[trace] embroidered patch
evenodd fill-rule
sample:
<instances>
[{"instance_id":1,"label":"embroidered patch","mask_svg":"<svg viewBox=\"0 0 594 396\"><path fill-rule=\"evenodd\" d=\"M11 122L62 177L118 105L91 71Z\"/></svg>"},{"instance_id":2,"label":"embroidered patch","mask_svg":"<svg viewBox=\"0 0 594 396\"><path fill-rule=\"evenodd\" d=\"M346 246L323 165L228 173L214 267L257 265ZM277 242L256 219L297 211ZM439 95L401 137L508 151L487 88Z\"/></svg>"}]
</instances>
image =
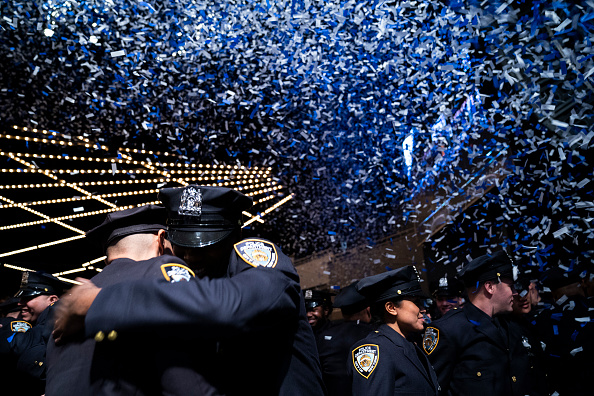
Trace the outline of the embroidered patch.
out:
<instances>
[{"instance_id":1,"label":"embroidered patch","mask_svg":"<svg viewBox=\"0 0 594 396\"><path fill-rule=\"evenodd\" d=\"M195 276L194 272L186 266L179 264L164 264L160 267L165 278L168 282L173 283L183 281L190 281L191 278Z\"/></svg>"},{"instance_id":2,"label":"embroidered patch","mask_svg":"<svg viewBox=\"0 0 594 396\"><path fill-rule=\"evenodd\" d=\"M366 344L356 348L352 352L353 364L356 371L361 375L366 378L368 378L377 366L379 359L379 346L375 344Z\"/></svg>"},{"instance_id":3,"label":"embroidered patch","mask_svg":"<svg viewBox=\"0 0 594 396\"><path fill-rule=\"evenodd\" d=\"M28 331L32 327L28 322L24 321L12 321L11 324L11 330L14 332L24 332Z\"/></svg>"},{"instance_id":4,"label":"embroidered patch","mask_svg":"<svg viewBox=\"0 0 594 396\"><path fill-rule=\"evenodd\" d=\"M246 239L234 245L234 247L238 255L247 263L255 267L261 266L264 267L273 268L277 265L278 257L274 244L263 240L255 239Z\"/></svg>"},{"instance_id":5,"label":"embroidered patch","mask_svg":"<svg viewBox=\"0 0 594 396\"><path fill-rule=\"evenodd\" d=\"M425 352L429 355L434 351L439 341L439 329L432 327L427 327L424 334L423 343L423 348Z\"/></svg>"}]
</instances>

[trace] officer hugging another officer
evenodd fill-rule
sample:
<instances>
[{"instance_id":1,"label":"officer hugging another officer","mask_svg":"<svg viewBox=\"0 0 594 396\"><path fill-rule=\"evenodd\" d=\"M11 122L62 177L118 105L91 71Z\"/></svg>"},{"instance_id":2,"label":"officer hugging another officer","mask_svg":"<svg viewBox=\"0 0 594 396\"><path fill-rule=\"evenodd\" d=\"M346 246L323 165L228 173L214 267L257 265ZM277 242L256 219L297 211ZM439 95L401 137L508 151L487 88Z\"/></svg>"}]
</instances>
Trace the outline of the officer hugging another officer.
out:
<instances>
[{"instance_id":1,"label":"officer hugging another officer","mask_svg":"<svg viewBox=\"0 0 594 396\"><path fill-rule=\"evenodd\" d=\"M298 276L290 260L274 243L258 238L241 239L242 212L252 206L251 198L228 188L192 185L182 188L164 188L158 195L166 210L166 233L154 232L157 254L167 256L156 261L159 274L134 279L121 277L121 282L96 283L87 281L73 288L58 307L54 332L58 346L89 340L102 347L93 349L94 356L101 349L100 359L114 362L117 351L135 349L136 340L144 340L144 352L136 364L154 363L153 377L132 368L133 363L108 365L112 370L104 370L101 375L89 375L84 389L99 388L105 394L115 394L122 390L122 381L130 392L121 394L231 395L240 394L285 395L325 395L313 332L307 318ZM152 272L148 268L154 259L143 257L144 264L125 258L125 254L119 254L122 272L127 264L133 264L133 272ZM63 370L50 371L48 381L62 382ZM54 391L46 396L82 395L80 389L76 391Z\"/></svg>"}]
</instances>

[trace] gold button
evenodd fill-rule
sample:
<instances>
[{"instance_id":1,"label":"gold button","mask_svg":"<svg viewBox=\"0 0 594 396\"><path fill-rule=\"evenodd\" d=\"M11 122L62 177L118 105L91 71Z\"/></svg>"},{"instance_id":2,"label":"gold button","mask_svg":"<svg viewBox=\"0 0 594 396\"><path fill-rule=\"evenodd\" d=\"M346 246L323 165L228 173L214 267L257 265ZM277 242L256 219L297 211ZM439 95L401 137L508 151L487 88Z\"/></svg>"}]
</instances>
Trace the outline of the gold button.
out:
<instances>
[{"instance_id":1,"label":"gold button","mask_svg":"<svg viewBox=\"0 0 594 396\"><path fill-rule=\"evenodd\" d=\"M112 330L108 335L107 337L109 341L114 341L117 337L118 335L116 331L114 330Z\"/></svg>"},{"instance_id":2,"label":"gold button","mask_svg":"<svg viewBox=\"0 0 594 396\"><path fill-rule=\"evenodd\" d=\"M43 362L39 362L38 365L41 367L43 364Z\"/></svg>"},{"instance_id":3,"label":"gold button","mask_svg":"<svg viewBox=\"0 0 594 396\"><path fill-rule=\"evenodd\" d=\"M397 293L398 294L400 295L401 294L401 290L398 290Z\"/></svg>"},{"instance_id":4,"label":"gold button","mask_svg":"<svg viewBox=\"0 0 594 396\"><path fill-rule=\"evenodd\" d=\"M482 375L481 372L477 372L477 376L480 377Z\"/></svg>"},{"instance_id":5,"label":"gold button","mask_svg":"<svg viewBox=\"0 0 594 396\"><path fill-rule=\"evenodd\" d=\"M517 380L515 376L512 376L512 381L514 382L518 381Z\"/></svg>"},{"instance_id":6,"label":"gold button","mask_svg":"<svg viewBox=\"0 0 594 396\"><path fill-rule=\"evenodd\" d=\"M102 342L104 340L105 336L105 334L101 331L100 331L96 333L95 338L94 338L96 342Z\"/></svg>"}]
</instances>

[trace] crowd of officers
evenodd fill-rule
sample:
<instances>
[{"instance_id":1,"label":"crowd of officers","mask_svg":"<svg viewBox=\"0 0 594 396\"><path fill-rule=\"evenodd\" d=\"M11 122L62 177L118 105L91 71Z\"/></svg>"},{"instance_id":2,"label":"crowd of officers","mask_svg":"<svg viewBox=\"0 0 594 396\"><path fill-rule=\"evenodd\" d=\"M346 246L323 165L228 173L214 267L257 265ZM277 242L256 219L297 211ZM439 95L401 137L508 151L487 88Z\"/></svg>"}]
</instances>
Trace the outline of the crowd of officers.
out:
<instances>
[{"instance_id":1,"label":"crowd of officers","mask_svg":"<svg viewBox=\"0 0 594 396\"><path fill-rule=\"evenodd\" d=\"M591 317L594 308L592 263L553 266L548 270L519 271L504 250L478 256L455 273L446 274L425 294L417 270L411 265L358 280L334 293L315 289L301 290L297 273L290 260L273 242L257 238L241 238L241 213L252 206L251 198L228 188L191 185L186 187L161 189L159 196L163 206L150 205L111 213L85 236L106 256L106 268L90 280L78 278L74 287L44 272L25 272L18 293L0 304L0 370L5 394L61 396L110 395L446 395L591 395L590 379L594 377L594 332ZM342 318L330 320L333 309L340 309Z\"/></svg>"}]
</instances>

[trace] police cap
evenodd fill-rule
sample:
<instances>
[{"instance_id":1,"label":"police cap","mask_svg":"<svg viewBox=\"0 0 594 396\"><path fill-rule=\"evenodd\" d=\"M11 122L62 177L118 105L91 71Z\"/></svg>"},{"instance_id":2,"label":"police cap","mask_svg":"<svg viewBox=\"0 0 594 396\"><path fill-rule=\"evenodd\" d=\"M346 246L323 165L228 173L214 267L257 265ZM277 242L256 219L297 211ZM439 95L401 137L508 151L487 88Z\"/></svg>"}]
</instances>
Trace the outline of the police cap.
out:
<instances>
[{"instance_id":1,"label":"police cap","mask_svg":"<svg viewBox=\"0 0 594 396\"><path fill-rule=\"evenodd\" d=\"M542 277L542 284L547 287L552 291L565 286L572 284L581 282L582 278L580 275L580 269L576 267L569 267L562 268L555 266L557 267L552 267L545 272Z\"/></svg>"},{"instance_id":2,"label":"police cap","mask_svg":"<svg viewBox=\"0 0 594 396\"><path fill-rule=\"evenodd\" d=\"M162 229L166 229L166 212L164 207L150 204L142 206L114 212L108 214L105 220L98 226L86 232L86 236L89 240L98 242L104 250L110 245L123 237L135 234L148 233L155 233Z\"/></svg>"},{"instance_id":3,"label":"police cap","mask_svg":"<svg viewBox=\"0 0 594 396\"><path fill-rule=\"evenodd\" d=\"M308 289L303 291L304 300L305 304L307 310L312 309L318 306L322 306L325 308L332 308L331 294L327 292L318 290Z\"/></svg>"},{"instance_id":4,"label":"police cap","mask_svg":"<svg viewBox=\"0 0 594 396\"><path fill-rule=\"evenodd\" d=\"M241 226L242 212L249 209L253 203L251 198L230 188L193 185L181 188L165 188L160 190L159 198L167 210L168 239L175 245L186 247L204 247L218 242L230 235L233 231Z\"/></svg>"},{"instance_id":5,"label":"police cap","mask_svg":"<svg viewBox=\"0 0 594 396\"><path fill-rule=\"evenodd\" d=\"M54 276L50 274L39 271L35 272L23 272L20 289L14 296L18 298L23 298L36 297L40 295L55 295L60 296L69 285Z\"/></svg>"},{"instance_id":6,"label":"police cap","mask_svg":"<svg viewBox=\"0 0 594 396\"><path fill-rule=\"evenodd\" d=\"M418 297L425 298L427 297L421 288L418 274L414 266L410 265L401 268L361 279L357 285L357 291L375 303L406 297Z\"/></svg>"},{"instance_id":7,"label":"police cap","mask_svg":"<svg viewBox=\"0 0 594 396\"><path fill-rule=\"evenodd\" d=\"M437 286L433 288L433 295L436 297L448 297L453 296L460 297L463 295L464 285L457 277L452 275L447 274L439 279Z\"/></svg>"},{"instance_id":8,"label":"police cap","mask_svg":"<svg viewBox=\"0 0 594 396\"><path fill-rule=\"evenodd\" d=\"M485 254L473 260L462 268L459 272L459 276L467 287L474 286L478 282L483 282L502 278L506 278L516 280L517 276L514 275L514 266L509 256L503 251L498 251L493 254Z\"/></svg>"},{"instance_id":9,"label":"police cap","mask_svg":"<svg viewBox=\"0 0 594 396\"><path fill-rule=\"evenodd\" d=\"M341 290L335 298L333 306L340 308L343 313L348 315L353 314L362 310L369 306L369 302L367 300L363 295L358 292L356 288L359 281L355 281Z\"/></svg>"},{"instance_id":10,"label":"police cap","mask_svg":"<svg viewBox=\"0 0 594 396\"><path fill-rule=\"evenodd\" d=\"M21 307L20 308L19 303L20 299L16 297L7 298L4 302L0 303L0 315L5 315L12 312L20 311Z\"/></svg>"}]
</instances>

